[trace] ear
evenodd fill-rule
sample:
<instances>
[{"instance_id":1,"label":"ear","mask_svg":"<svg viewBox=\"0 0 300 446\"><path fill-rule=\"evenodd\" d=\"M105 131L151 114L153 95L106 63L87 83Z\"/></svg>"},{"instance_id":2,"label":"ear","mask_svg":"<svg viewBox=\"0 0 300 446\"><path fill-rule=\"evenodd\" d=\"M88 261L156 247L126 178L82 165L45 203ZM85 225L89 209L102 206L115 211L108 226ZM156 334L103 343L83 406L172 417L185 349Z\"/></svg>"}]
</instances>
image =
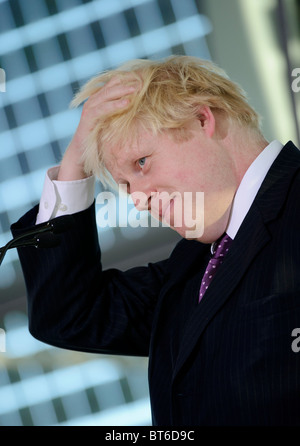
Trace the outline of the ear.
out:
<instances>
[{"instance_id":1,"label":"ear","mask_svg":"<svg viewBox=\"0 0 300 446\"><path fill-rule=\"evenodd\" d=\"M215 117L210 107L208 106L200 106L198 112L198 120L201 126L202 131L209 137L211 138L215 133L216 127L216 122Z\"/></svg>"}]
</instances>

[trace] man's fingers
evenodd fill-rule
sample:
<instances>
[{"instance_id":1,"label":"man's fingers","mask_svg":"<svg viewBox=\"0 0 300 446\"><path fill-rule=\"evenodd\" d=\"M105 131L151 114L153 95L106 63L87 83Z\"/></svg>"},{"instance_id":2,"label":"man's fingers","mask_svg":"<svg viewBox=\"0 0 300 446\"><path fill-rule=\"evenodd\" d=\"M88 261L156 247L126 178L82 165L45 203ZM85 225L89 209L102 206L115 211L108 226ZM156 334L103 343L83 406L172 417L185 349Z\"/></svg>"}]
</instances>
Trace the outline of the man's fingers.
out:
<instances>
[{"instance_id":1,"label":"man's fingers","mask_svg":"<svg viewBox=\"0 0 300 446\"><path fill-rule=\"evenodd\" d=\"M107 84L91 97L91 102L95 103L104 101L103 102L120 99L125 96L133 93L135 92L137 87L134 85L122 84L118 84L111 86Z\"/></svg>"},{"instance_id":2,"label":"man's fingers","mask_svg":"<svg viewBox=\"0 0 300 446\"><path fill-rule=\"evenodd\" d=\"M99 111L98 116L100 115L100 111L103 114L105 114L113 112L115 110L123 108L121 107L125 107L129 104L130 100L129 98L120 98L118 99L110 100L100 104L98 107L95 107L95 112Z\"/></svg>"},{"instance_id":3,"label":"man's fingers","mask_svg":"<svg viewBox=\"0 0 300 446\"><path fill-rule=\"evenodd\" d=\"M82 114L79 127L80 134L84 137L89 133L94 126L96 121L121 109L129 105L130 101L130 96L136 91L140 84L134 76L116 76L108 81L100 90L90 96L83 106Z\"/></svg>"},{"instance_id":4,"label":"man's fingers","mask_svg":"<svg viewBox=\"0 0 300 446\"><path fill-rule=\"evenodd\" d=\"M136 77L131 76L115 76L110 79L105 85L90 97L90 102L92 106L97 102L114 100L119 99L127 95L134 93L139 87L139 83Z\"/></svg>"},{"instance_id":5,"label":"man's fingers","mask_svg":"<svg viewBox=\"0 0 300 446\"><path fill-rule=\"evenodd\" d=\"M89 131L94 124L95 120L115 112L116 111L126 107L129 103L131 99L122 97L117 99L112 100L102 101L95 102L93 106L89 103L89 99L83 106L81 123L83 124L86 123Z\"/></svg>"},{"instance_id":6,"label":"man's fingers","mask_svg":"<svg viewBox=\"0 0 300 446\"><path fill-rule=\"evenodd\" d=\"M101 90L94 94L88 99L84 105L85 113L96 117L96 116L100 117L102 115L113 112L114 110L119 109L128 105L130 101L129 96L135 92L137 88L137 84L124 84L116 83L113 85L108 85L104 86Z\"/></svg>"}]
</instances>

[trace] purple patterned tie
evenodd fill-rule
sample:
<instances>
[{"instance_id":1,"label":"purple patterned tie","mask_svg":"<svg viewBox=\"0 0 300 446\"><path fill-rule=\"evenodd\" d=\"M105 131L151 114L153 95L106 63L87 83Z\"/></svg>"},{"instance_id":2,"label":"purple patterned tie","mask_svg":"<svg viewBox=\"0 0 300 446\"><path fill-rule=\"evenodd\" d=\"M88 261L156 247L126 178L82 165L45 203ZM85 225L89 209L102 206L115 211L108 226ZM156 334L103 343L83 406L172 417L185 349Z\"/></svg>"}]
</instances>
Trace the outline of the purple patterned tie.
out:
<instances>
[{"instance_id":1,"label":"purple patterned tie","mask_svg":"<svg viewBox=\"0 0 300 446\"><path fill-rule=\"evenodd\" d=\"M219 242L216 242L217 245L212 257L209 262L207 266L206 270L201 283L199 297L199 303L202 298L204 294L211 282L216 272L218 266L223 263L224 257L228 251L232 240L226 233Z\"/></svg>"}]
</instances>

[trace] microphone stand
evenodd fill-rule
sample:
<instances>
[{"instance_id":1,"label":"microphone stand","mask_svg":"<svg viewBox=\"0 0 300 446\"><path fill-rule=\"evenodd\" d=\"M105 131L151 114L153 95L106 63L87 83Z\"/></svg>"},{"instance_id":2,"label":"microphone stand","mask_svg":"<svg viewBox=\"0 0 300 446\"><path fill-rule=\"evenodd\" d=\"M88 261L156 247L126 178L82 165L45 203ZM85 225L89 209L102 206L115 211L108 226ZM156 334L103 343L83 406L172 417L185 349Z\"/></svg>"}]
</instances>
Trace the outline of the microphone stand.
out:
<instances>
[{"instance_id":1,"label":"microphone stand","mask_svg":"<svg viewBox=\"0 0 300 446\"><path fill-rule=\"evenodd\" d=\"M71 214L66 216L54 219L36 226L34 229L27 231L15 237L11 240L4 246L0 248L0 265L1 265L6 254L9 249L20 247L33 246L37 248L44 248L57 246L59 243L59 238L54 234L58 234L67 230L73 222L73 218Z\"/></svg>"}]
</instances>

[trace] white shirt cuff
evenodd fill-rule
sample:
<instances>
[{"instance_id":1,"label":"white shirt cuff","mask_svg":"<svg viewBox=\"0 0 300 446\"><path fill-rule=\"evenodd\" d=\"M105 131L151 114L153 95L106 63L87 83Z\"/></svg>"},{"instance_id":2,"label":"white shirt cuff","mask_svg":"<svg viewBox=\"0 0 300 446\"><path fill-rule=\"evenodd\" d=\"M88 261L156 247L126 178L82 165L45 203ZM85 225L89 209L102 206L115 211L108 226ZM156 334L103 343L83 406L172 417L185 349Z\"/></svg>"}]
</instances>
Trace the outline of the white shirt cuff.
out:
<instances>
[{"instance_id":1,"label":"white shirt cuff","mask_svg":"<svg viewBox=\"0 0 300 446\"><path fill-rule=\"evenodd\" d=\"M51 219L62 215L71 214L85 210L92 204L94 200L95 180L94 175L84 179L69 181L60 181L56 180L60 166L57 166L49 169L46 175L42 194L39 207L39 212L37 216L36 224L42 223Z\"/></svg>"}]
</instances>

